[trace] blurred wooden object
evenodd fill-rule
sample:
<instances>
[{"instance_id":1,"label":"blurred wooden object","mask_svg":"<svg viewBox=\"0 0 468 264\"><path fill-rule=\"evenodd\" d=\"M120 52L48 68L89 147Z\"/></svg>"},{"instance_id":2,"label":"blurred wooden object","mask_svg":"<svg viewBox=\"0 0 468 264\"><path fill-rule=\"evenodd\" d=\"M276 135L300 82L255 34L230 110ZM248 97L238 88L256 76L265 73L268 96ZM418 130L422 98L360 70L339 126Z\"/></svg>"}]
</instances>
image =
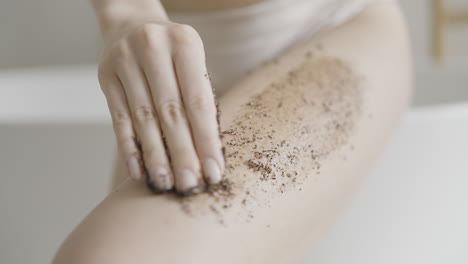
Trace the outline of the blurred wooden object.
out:
<instances>
[{"instance_id":1,"label":"blurred wooden object","mask_svg":"<svg viewBox=\"0 0 468 264\"><path fill-rule=\"evenodd\" d=\"M451 12L446 9L446 0L433 0L433 54L438 61L443 61L446 55L446 42L447 30L449 26L456 24L468 24L468 11L464 12Z\"/></svg>"}]
</instances>

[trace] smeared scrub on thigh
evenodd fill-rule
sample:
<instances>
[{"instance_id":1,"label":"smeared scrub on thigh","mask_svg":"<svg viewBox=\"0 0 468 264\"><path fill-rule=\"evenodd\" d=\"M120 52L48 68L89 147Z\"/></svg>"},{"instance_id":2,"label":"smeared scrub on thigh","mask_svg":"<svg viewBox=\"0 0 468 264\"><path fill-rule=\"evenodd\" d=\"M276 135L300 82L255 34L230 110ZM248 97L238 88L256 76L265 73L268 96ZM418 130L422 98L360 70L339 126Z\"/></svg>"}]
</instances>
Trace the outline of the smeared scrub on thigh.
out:
<instances>
[{"instance_id":1,"label":"smeared scrub on thigh","mask_svg":"<svg viewBox=\"0 0 468 264\"><path fill-rule=\"evenodd\" d=\"M260 93L253 97L248 103L244 104L230 127L221 132L225 148L226 168L225 179L220 186L209 189L204 193L192 197L178 198L187 214L195 215L210 212L214 213L220 222L224 224L223 213L232 208L240 208L234 203L239 203L244 213L238 214L248 221L254 217L250 205L267 206L272 197L294 190L301 191L301 185L311 177L320 174L321 163L332 153L339 149L347 143L354 130L355 123L361 115L363 78L354 72L349 63L338 58L321 55L315 59L309 52L304 55L304 62L283 76L278 76ZM201 196L209 196L208 202L196 202ZM246 167L249 173L244 173Z\"/></svg>"}]
</instances>

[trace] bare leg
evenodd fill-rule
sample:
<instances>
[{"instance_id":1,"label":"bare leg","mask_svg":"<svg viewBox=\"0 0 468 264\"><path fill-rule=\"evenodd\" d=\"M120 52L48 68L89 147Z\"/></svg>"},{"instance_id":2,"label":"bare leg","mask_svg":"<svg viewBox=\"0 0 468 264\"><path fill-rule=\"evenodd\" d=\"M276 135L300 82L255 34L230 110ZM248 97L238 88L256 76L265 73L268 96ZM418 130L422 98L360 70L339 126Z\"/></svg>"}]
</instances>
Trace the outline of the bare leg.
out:
<instances>
[{"instance_id":1,"label":"bare leg","mask_svg":"<svg viewBox=\"0 0 468 264\"><path fill-rule=\"evenodd\" d=\"M54 262L72 264L111 263L116 264L139 263L295 263L305 254L331 223L370 166L407 105L411 83L409 58L406 34L400 12L394 3L377 3L370 6L353 20L340 27L290 50L275 61L254 72L220 99L221 123L226 147L227 177L232 183L231 191L223 190L186 199L151 194L142 182L126 181L110 195L74 230L61 247Z\"/></svg>"}]
</instances>

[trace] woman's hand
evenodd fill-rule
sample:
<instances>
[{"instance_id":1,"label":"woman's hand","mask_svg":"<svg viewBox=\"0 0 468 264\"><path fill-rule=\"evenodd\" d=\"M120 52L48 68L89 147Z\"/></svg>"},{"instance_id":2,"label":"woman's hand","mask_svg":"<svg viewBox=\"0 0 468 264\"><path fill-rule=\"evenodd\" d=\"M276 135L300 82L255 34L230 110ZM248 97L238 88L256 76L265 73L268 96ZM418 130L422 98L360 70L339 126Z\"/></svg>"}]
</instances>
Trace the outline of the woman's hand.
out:
<instances>
[{"instance_id":1,"label":"woman's hand","mask_svg":"<svg viewBox=\"0 0 468 264\"><path fill-rule=\"evenodd\" d=\"M204 179L210 184L219 183L224 171L224 162L216 115L216 106L210 81L207 73L203 43L197 32L190 26L166 21L146 21L126 26L108 35L99 67L99 81L106 98L111 115L119 151L122 155L132 178L140 180L147 171L149 185L157 192L167 191L175 187L177 192L187 194L198 191L204 184Z\"/></svg>"}]
</instances>

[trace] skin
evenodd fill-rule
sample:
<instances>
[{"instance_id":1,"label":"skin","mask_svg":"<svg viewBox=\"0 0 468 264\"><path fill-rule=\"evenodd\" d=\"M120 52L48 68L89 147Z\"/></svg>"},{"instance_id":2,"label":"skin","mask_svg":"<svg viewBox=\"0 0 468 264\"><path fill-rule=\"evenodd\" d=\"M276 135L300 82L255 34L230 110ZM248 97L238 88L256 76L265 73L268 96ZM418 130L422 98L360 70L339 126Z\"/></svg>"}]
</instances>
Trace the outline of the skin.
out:
<instances>
[{"instance_id":1,"label":"skin","mask_svg":"<svg viewBox=\"0 0 468 264\"><path fill-rule=\"evenodd\" d=\"M207 184L216 184L220 182L225 168L221 142L219 138L214 96L207 73L203 43L197 32L191 26L170 22L159 1L140 0L136 1L120 0L92 0L98 18L104 42L104 47L99 65L99 81L110 111L119 151L131 177L135 179L142 179L148 175L148 183L155 192L165 192L174 188L178 192L186 195L198 192Z\"/></svg>"},{"instance_id":2,"label":"skin","mask_svg":"<svg viewBox=\"0 0 468 264\"><path fill-rule=\"evenodd\" d=\"M233 183L232 194L217 199L212 195L204 193L188 198L177 198L172 195L153 195L142 181L126 180L91 212L63 243L54 260L54 264L134 263L297 263L328 228L346 203L380 151L408 104L411 90L411 66L405 26L399 8L392 2L372 4L350 21L320 36L295 46L272 62L256 70L220 98L221 131L235 129L250 137L256 130L262 139L256 141L257 147L243 139L243 134L235 135L226 132L222 143L227 145L227 154L239 151L236 155L226 155L226 177ZM276 147L278 151L276 157L282 157L296 149L306 149L295 154L295 162L290 163L288 159L279 159L267 164L275 166L264 180L264 170L251 169L243 160L254 159L254 149L268 150ZM285 177L279 176L281 169L293 174L298 183L294 184ZM308 145L319 152L315 159L309 155ZM300 133L302 128L308 128L305 134ZM279 177L275 180L271 177L272 173ZM269 110L264 117L262 109Z\"/></svg>"}]
</instances>

